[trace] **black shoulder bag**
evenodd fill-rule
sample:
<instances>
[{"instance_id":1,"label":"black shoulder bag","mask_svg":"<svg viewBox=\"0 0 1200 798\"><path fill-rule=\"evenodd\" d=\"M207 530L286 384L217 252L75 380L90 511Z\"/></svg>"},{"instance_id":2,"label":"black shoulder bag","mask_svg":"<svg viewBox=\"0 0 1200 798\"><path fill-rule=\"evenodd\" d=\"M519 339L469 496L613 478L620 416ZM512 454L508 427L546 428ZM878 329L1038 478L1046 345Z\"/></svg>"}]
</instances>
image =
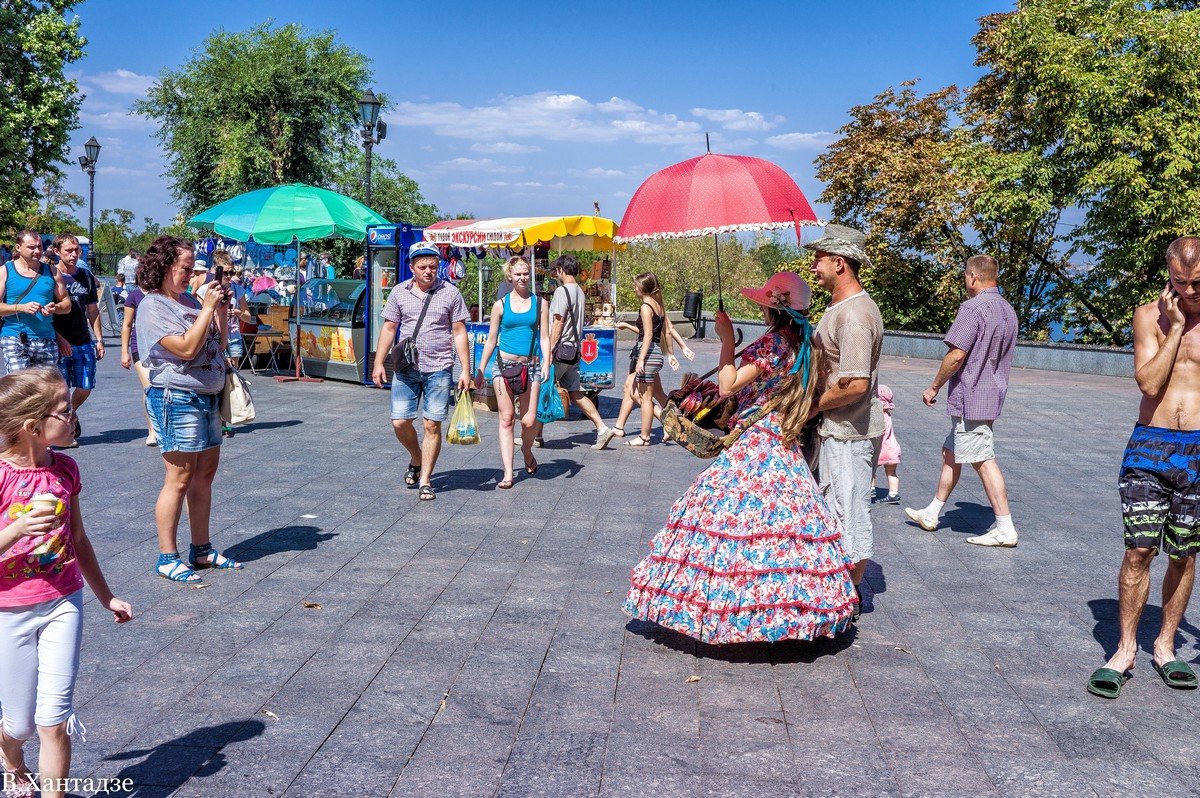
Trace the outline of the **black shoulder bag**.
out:
<instances>
[{"instance_id":1,"label":"black shoulder bag","mask_svg":"<svg viewBox=\"0 0 1200 798\"><path fill-rule=\"evenodd\" d=\"M411 335L396 342L392 347L389 353L389 357L394 373L399 374L418 367L418 353L416 343L416 337L428 310L434 291L428 291L426 295L421 312ZM396 290L405 290L399 286Z\"/></svg>"},{"instance_id":2,"label":"black shoulder bag","mask_svg":"<svg viewBox=\"0 0 1200 798\"><path fill-rule=\"evenodd\" d=\"M564 327L563 332L554 348L552 360L569 365L577 364L580 359L580 350L578 338L578 331L575 324L575 316L571 294L569 287L564 285L563 289L567 295L569 328L573 342L567 342L567 327Z\"/></svg>"},{"instance_id":3,"label":"black shoulder bag","mask_svg":"<svg viewBox=\"0 0 1200 798\"><path fill-rule=\"evenodd\" d=\"M540 330L540 315L538 315L538 297L534 293L532 300L537 322L530 346L527 362L511 362L505 365L500 369L499 374L506 382L514 398L524 394L529 388L529 369L533 365L532 359Z\"/></svg>"}]
</instances>

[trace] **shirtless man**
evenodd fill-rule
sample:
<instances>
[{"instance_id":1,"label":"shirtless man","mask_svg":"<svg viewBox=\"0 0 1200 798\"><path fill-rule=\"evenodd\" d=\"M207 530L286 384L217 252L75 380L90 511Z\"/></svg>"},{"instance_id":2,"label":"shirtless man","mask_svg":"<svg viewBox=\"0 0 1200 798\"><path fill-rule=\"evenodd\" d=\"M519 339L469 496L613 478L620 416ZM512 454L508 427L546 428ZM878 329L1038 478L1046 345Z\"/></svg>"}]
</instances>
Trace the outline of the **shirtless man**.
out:
<instances>
[{"instance_id":1,"label":"shirtless man","mask_svg":"<svg viewBox=\"0 0 1200 798\"><path fill-rule=\"evenodd\" d=\"M1198 680L1192 669L1175 655L1175 636L1191 595L1195 572L1195 556L1200 550L1200 518L1197 501L1200 497L1200 236L1178 237L1166 250L1169 281L1157 300L1138 307L1133 318L1135 379L1142 394L1138 421L1124 455L1119 480L1126 550L1119 576L1120 641L1113 657L1089 678L1088 692L1106 698L1117 698L1134 665L1137 648L1136 634L1140 616L1148 599L1150 562L1160 549L1169 557L1162 590L1162 625L1153 647L1153 667L1169 688L1196 689Z\"/></svg>"}]
</instances>

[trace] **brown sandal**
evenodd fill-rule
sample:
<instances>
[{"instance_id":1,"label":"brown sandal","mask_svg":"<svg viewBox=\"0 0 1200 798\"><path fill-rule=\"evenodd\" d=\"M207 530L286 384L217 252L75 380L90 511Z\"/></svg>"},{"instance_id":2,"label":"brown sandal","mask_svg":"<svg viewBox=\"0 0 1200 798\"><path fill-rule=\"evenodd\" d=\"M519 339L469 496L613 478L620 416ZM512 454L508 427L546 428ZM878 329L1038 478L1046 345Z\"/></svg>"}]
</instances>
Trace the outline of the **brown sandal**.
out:
<instances>
[{"instance_id":1,"label":"brown sandal","mask_svg":"<svg viewBox=\"0 0 1200 798\"><path fill-rule=\"evenodd\" d=\"M532 476L538 471L539 465L534 457L529 459L531 460L527 460L525 464L527 473Z\"/></svg>"}]
</instances>

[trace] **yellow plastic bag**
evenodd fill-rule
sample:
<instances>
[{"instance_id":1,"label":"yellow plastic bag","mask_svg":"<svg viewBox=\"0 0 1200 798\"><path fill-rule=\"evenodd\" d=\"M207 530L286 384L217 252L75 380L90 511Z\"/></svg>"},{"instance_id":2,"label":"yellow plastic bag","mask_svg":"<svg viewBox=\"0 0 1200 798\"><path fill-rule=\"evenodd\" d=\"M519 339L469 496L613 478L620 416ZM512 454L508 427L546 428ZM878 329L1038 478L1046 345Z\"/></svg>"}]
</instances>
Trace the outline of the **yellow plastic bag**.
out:
<instances>
[{"instance_id":1,"label":"yellow plastic bag","mask_svg":"<svg viewBox=\"0 0 1200 798\"><path fill-rule=\"evenodd\" d=\"M447 440L449 444L471 445L480 443L476 417L469 390L463 390L459 394L450 422L447 432Z\"/></svg>"}]
</instances>

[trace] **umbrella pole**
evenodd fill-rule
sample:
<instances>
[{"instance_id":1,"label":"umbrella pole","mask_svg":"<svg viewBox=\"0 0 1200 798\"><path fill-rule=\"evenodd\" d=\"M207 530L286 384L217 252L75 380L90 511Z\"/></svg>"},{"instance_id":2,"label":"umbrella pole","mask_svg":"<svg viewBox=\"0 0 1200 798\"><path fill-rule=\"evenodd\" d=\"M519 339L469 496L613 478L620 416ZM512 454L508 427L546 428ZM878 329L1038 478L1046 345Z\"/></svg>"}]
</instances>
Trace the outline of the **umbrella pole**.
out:
<instances>
[{"instance_id":1,"label":"umbrella pole","mask_svg":"<svg viewBox=\"0 0 1200 798\"><path fill-rule=\"evenodd\" d=\"M720 313L724 311L721 272L718 239L718 235L714 233L714 251L716 262L716 268L718 292L718 305Z\"/></svg>"},{"instance_id":2,"label":"umbrella pole","mask_svg":"<svg viewBox=\"0 0 1200 798\"><path fill-rule=\"evenodd\" d=\"M304 375L303 371L300 341L301 337L300 310L301 290L299 262L300 244L297 237L293 237L297 254L297 265L295 269L295 293L292 304L295 329L292 351L293 362L295 367L295 374L286 376L276 376L276 382L291 382L295 381L319 383L324 379Z\"/></svg>"}]
</instances>

